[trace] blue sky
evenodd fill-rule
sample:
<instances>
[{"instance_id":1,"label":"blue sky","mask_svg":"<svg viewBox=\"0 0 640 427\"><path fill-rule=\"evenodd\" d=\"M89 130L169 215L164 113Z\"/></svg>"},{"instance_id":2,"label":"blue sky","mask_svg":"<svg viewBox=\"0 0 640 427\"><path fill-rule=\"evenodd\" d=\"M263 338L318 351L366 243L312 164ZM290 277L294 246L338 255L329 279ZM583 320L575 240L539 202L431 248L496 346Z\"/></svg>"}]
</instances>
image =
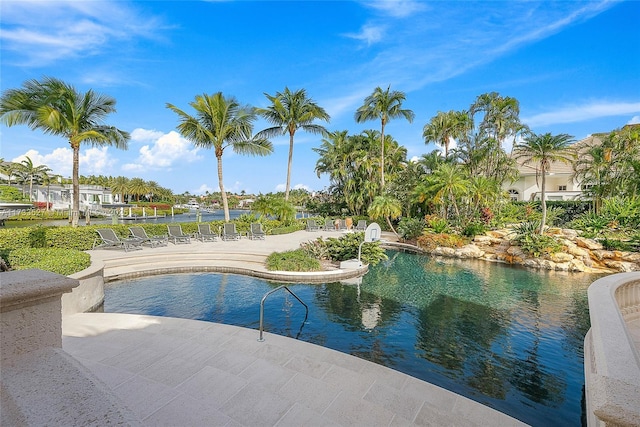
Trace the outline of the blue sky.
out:
<instances>
[{"instance_id":1,"label":"blue sky","mask_svg":"<svg viewBox=\"0 0 640 427\"><path fill-rule=\"evenodd\" d=\"M268 106L264 93L302 88L331 115L328 130L348 130L354 135L366 129L379 129L380 122L354 123L354 113L376 86L406 92L405 106L417 114L412 124L400 119L390 122L385 131L408 149L409 157L419 156L437 148L422 141L422 127L439 111L467 109L479 94L493 91L519 99L522 120L536 132L568 133L579 140L594 132L608 131L640 120L640 2L584 1L533 2L497 1L279 1L56 1L4 0L0 3L1 90L18 87L26 80L50 75L72 84L80 91L91 89L117 99L117 111L106 122L133 134L127 151L86 146L81 149L80 174L137 177L155 181L177 193L201 194L218 189L214 152L195 148L176 133L177 116L165 107L167 101L190 112L189 102L198 94L221 92L249 105ZM274 139L274 154L268 157L248 157L226 152L223 161L225 188L233 192L266 193L285 189L288 137ZM25 155L65 176L71 176L71 152L66 141L22 126L0 127L0 158L19 162ZM326 176L318 178L314 172L320 136L297 132L291 185L319 191L329 184ZM255 132L268 126L264 121L256 121Z\"/></svg>"}]
</instances>

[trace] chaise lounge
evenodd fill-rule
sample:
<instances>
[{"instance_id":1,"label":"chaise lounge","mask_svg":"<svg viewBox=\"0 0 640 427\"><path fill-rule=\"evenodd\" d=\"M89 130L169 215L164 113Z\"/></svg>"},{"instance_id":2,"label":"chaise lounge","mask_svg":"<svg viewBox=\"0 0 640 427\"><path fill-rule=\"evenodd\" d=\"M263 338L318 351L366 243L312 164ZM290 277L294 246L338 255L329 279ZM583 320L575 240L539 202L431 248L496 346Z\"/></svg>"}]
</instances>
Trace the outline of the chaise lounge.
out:
<instances>
[{"instance_id":1,"label":"chaise lounge","mask_svg":"<svg viewBox=\"0 0 640 427\"><path fill-rule=\"evenodd\" d=\"M134 227L129 227L130 232L133 237L141 240L141 244L147 244L151 247L162 246L168 246L168 237L159 235L149 236L144 228L139 226Z\"/></svg>"},{"instance_id":2,"label":"chaise lounge","mask_svg":"<svg viewBox=\"0 0 640 427\"><path fill-rule=\"evenodd\" d=\"M102 248L122 248L126 252L130 249L136 250L138 249L142 249L142 243L141 239L135 238L120 238L116 235L114 230L109 228L110 229L96 229L99 237L94 240L93 249ZM102 243L98 243L100 239Z\"/></svg>"},{"instance_id":3,"label":"chaise lounge","mask_svg":"<svg viewBox=\"0 0 640 427\"><path fill-rule=\"evenodd\" d=\"M262 228L262 224L260 223L251 223L250 228L249 235L249 239L254 240L265 240L265 233Z\"/></svg>"},{"instance_id":4,"label":"chaise lounge","mask_svg":"<svg viewBox=\"0 0 640 427\"><path fill-rule=\"evenodd\" d=\"M240 240L241 236L238 232L237 232L235 223L225 223L223 229L222 240L225 241Z\"/></svg>"},{"instance_id":5,"label":"chaise lounge","mask_svg":"<svg viewBox=\"0 0 640 427\"><path fill-rule=\"evenodd\" d=\"M168 229L168 239L173 241L174 244L183 243L192 243L189 235L183 233L180 225L167 225Z\"/></svg>"},{"instance_id":6,"label":"chaise lounge","mask_svg":"<svg viewBox=\"0 0 640 427\"><path fill-rule=\"evenodd\" d=\"M217 241L218 236L216 233L212 232L209 224L198 224L198 232L195 233L194 237L199 240L203 242L207 241L211 241L213 242Z\"/></svg>"}]
</instances>

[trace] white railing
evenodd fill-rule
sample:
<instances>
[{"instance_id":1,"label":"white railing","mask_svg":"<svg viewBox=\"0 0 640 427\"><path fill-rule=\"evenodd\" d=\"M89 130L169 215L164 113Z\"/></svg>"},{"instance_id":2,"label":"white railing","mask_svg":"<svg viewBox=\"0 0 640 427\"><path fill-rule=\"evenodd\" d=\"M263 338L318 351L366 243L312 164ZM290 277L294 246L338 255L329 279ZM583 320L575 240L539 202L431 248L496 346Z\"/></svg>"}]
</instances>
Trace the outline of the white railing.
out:
<instances>
[{"instance_id":1,"label":"white railing","mask_svg":"<svg viewBox=\"0 0 640 427\"><path fill-rule=\"evenodd\" d=\"M609 275L594 282L588 289L591 328L585 337L584 352L585 380L585 390L587 405L587 426L640 426L640 355L629 328L640 329L640 272Z\"/></svg>"}]
</instances>

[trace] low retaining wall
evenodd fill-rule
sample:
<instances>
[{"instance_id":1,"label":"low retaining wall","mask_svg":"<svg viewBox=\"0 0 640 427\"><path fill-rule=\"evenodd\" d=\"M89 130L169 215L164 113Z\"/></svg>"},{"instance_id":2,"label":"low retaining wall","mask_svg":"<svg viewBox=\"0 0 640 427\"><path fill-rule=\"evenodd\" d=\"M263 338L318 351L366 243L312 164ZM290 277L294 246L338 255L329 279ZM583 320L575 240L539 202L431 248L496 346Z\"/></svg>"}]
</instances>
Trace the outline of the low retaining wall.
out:
<instances>
[{"instance_id":1,"label":"low retaining wall","mask_svg":"<svg viewBox=\"0 0 640 427\"><path fill-rule=\"evenodd\" d=\"M587 409L587 421L589 426L640 426L640 356L629 329L631 323L640 319L640 272L611 275L595 281L589 288L588 292L591 326L585 338L584 347L584 357ZM633 328L640 328L640 324L634 324Z\"/></svg>"},{"instance_id":2,"label":"low retaining wall","mask_svg":"<svg viewBox=\"0 0 640 427\"><path fill-rule=\"evenodd\" d=\"M69 277L78 281L80 284L69 293L62 295L62 317L83 312L93 311L99 307L104 301L104 270L103 265L92 265L92 266Z\"/></svg>"}]
</instances>

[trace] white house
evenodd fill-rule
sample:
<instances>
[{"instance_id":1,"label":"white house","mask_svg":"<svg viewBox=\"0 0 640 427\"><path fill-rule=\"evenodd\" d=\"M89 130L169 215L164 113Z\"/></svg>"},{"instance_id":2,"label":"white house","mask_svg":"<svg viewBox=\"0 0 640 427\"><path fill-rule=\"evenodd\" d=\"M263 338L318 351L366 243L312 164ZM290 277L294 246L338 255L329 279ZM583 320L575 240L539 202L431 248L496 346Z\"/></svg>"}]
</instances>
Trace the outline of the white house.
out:
<instances>
[{"instance_id":1,"label":"white house","mask_svg":"<svg viewBox=\"0 0 640 427\"><path fill-rule=\"evenodd\" d=\"M573 165L557 162L553 162L546 177L546 200L578 200L582 199L583 189L581 183L574 178ZM505 182L502 188L508 192L512 200L517 201L532 201L541 199L541 177L535 163L525 165L520 161L518 165L520 176L516 182L512 183ZM580 148L588 144L597 143L602 143L597 135L592 135L572 145L572 149L579 153Z\"/></svg>"}]
</instances>

